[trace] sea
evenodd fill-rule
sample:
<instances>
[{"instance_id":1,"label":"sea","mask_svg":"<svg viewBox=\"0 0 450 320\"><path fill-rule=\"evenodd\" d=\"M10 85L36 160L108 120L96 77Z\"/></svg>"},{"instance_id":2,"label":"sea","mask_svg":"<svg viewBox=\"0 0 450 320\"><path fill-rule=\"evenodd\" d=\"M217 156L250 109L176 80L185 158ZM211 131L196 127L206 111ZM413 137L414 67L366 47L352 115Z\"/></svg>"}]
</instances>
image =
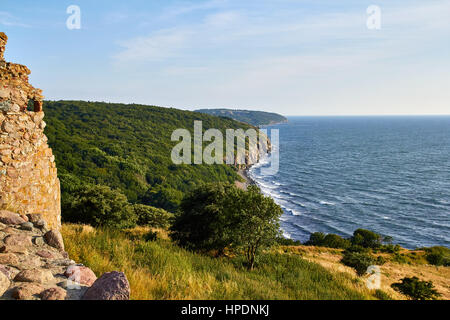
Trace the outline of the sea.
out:
<instances>
[{"instance_id":1,"label":"sea","mask_svg":"<svg viewBox=\"0 0 450 320\"><path fill-rule=\"evenodd\" d=\"M279 169L276 174L268 176L262 174L261 168L270 166L269 156L249 170L249 175L265 194L273 198L284 210L280 223L285 237L302 241L307 241L312 232L334 233L349 238L357 228L369 229L385 236L393 237L393 242L410 249L428 246L450 246L450 116L386 116L356 117L289 117L287 123L265 127L270 137L273 129L279 130L279 144L274 146L273 152L279 152Z\"/></svg>"}]
</instances>

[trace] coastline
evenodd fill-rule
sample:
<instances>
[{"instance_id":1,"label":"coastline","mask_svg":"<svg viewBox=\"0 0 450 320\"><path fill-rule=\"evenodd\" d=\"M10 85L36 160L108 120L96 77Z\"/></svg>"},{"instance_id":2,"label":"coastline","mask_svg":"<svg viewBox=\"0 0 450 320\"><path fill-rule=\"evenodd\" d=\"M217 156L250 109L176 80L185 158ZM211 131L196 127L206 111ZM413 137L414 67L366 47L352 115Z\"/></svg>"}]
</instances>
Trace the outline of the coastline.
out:
<instances>
[{"instance_id":1,"label":"coastline","mask_svg":"<svg viewBox=\"0 0 450 320\"><path fill-rule=\"evenodd\" d=\"M245 190L251 185L257 185L255 181L250 177L249 173L250 167L247 168L238 170L237 173L241 178L245 180L244 182L236 181L235 180L235 185L239 188Z\"/></svg>"}]
</instances>

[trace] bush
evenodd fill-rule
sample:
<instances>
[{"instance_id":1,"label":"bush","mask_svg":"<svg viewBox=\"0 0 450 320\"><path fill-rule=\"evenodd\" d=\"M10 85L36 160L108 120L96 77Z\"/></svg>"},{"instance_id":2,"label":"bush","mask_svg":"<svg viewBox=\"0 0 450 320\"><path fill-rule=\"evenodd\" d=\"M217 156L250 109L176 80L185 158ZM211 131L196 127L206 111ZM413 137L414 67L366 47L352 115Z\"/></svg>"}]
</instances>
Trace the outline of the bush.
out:
<instances>
[{"instance_id":1,"label":"bush","mask_svg":"<svg viewBox=\"0 0 450 320\"><path fill-rule=\"evenodd\" d=\"M311 234L309 241L306 242L305 245L319 246L338 249L346 249L350 247L351 243L349 240L345 239L338 235L334 234L325 234L320 232L316 232L316 233Z\"/></svg>"},{"instance_id":2,"label":"bush","mask_svg":"<svg viewBox=\"0 0 450 320\"><path fill-rule=\"evenodd\" d=\"M157 186L156 188L152 188L148 189L146 193L140 199L142 203L150 206L154 206L160 208L162 208L170 212L175 212L177 209L183 196L182 192L172 188Z\"/></svg>"},{"instance_id":3,"label":"bush","mask_svg":"<svg viewBox=\"0 0 450 320\"><path fill-rule=\"evenodd\" d=\"M400 250L401 249L400 245L396 244L397 245L389 244L387 245L382 245L379 249L380 252L391 253L398 253Z\"/></svg>"},{"instance_id":4,"label":"bush","mask_svg":"<svg viewBox=\"0 0 450 320\"><path fill-rule=\"evenodd\" d=\"M155 232L152 231L148 232L148 233L143 236L145 237L143 237L145 241L149 242L150 241L156 241L158 238L158 232Z\"/></svg>"},{"instance_id":5,"label":"bush","mask_svg":"<svg viewBox=\"0 0 450 320\"><path fill-rule=\"evenodd\" d=\"M310 239L306 242L305 241L305 245L314 246L321 246L323 243L325 236L325 234L321 232L315 232L310 235Z\"/></svg>"},{"instance_id":6,"label":"bush","mask_svg":"<svg viewBox=\"0 0 450 320\"><path fill-rule=\"evenodd\" d=\"M231 186L219 184L209 184L200 187L191 192L182 200L179 213L175 215L174 223L171 227L171 237L180 245L189 249L196 250L217 250L222 253L226 247L231 244L231 231L233 228L234 221L223 208L223 201L227 191Z\"/></svg>"},{"instance_id":7,"label":"bush","mask_svg":"<svg viewBox=\"0 0 450 320\"><path fill-rule=\"evenodd\" d=\"M370 249L357 245L353 245L346 249L346 252L361 253L366 253L370 252Z\"/></svg>"},{"instance_id":8,"label":"bush","mask_svg":"<svg viewBox=\"0 0 450 320\"><path fill-rule=\"evenodd\" d=\"M434 246L436 247L427 248L423 249L427 252L425 257L428 262L429 263L433 265L440 266L450 266L450 249L447 248L442 246Z\"/></svg>"},{"instance_id":9,"label":"bush","mask_svg":"<svg viewBox=\"0 0 450 320\"><path fill-rule=\"evenodd\" d=\"M323 242L323 246L331 248L342 249L347 249L351 245L350 241L339 236L335 234L327 234L324 239Z\"/></svg>"},{"instance_id":10,"label":"bush","mask_svg":"<svg viewBox=\"0 0 450 320\"><path fill-rule=\"evenodd\" d=\"M367 248L377 248L381 246L382 238L382 236L374 232L368 230L362 229L357 229L354 233L352 239L351 237L351 241L353 245L358 245Z\"/></svg>"},{"instance_id":11,"label":"bush","mask_svg":"<svg viewBox=\"0 0 450 320\"><path fill-rule=\"evenodd\" d=\"M434 300L438 298L438 297L442 295L435 290L433 285L431 281L422 281L415 277L410 278L406 277L401 280L401 283L395 283L391 285L392 288L408 296L414 300Z\"/></svg>"},{"instance_id":12,"label":"bush","mask_svg":"<svg viewBox=\"0 0 450 320\"><path fill-rule=\"evenodd\" d=\"M298 240L295 240L282 237L278 237L276 240L277 243L281 245L288 246L299 246L303 244Z\"/></svg>"},{"instance_id":13,"label":"bush","mask_svg":"<svg viewBox=\"0 0 450 320\"><path fill-rule=\"evenodd\" d=\"M133 207L134 212L137 217L137 225L147 226L155 228L167 228L169 227L174 216L170 213L162 209L140 204L134 204Z\"/></svg>"},{"instance_id":14,"label":"bush","mask_svg":"<svg viewBox=\"0 0 450 320\"><path fill-rule=\"evenodd\" d=\"M376 265L376 259L374 259L371 255L366 253L352 252L346 251L341 261L343 264L348 266L354 268L359 276L361 276L365 274L369 266L374 265Z\"/></svg>"},{"instance_id":15,"label":"bush","mask_svg":"<svg viewBox=\"0 0 450 320\"><path fill-rule=\"evenodd\" d=\"M117 190L113 190L107 186L95 185L83 185L73 191L69 201L65 203L63 214L63 219L68 222L89 224L95 227L100 226L119 228L135 227L137 218L125 195Z\"/></svg>"}]
</instances>

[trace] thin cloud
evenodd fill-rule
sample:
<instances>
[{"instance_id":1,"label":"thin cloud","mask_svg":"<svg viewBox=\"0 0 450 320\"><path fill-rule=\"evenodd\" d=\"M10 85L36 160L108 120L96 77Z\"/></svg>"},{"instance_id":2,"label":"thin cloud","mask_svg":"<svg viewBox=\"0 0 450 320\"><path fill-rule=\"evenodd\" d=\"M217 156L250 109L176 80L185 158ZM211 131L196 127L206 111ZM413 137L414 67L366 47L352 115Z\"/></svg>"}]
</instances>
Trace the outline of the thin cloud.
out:
<instances>
[{"instance_id":1,"label":"thin cloud","mask_svg":"<svg viewBox=\"0 0 450 320\"><path fill-rule=\"evenodd\" d=\"M13 15L7 12L1 11L0 12L0 25L6 26L9 27L31 27L28 25L20 22L18 18L17 18Z\"/></svg>"}]
</instances>

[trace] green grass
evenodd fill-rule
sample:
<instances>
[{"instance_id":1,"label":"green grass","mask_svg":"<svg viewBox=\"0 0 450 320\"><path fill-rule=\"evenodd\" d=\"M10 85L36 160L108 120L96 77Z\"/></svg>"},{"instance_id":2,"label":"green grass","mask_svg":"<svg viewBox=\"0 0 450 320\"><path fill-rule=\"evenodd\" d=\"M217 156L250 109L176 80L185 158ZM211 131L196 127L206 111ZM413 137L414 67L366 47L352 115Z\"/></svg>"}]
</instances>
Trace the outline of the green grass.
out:
<instances>
[{"instance_id":1,"label":"green grass","mask_svg":"<svg viewBox=\"0 0 450 320\"><path fill-rule=\"evenodd\" d=\"M124 271L129 279L132 291L131 297L138 300L153 299L248 299L252 300L265 299L318 299L322 300L341 299L370 299L375 297L362 284L344 273L331 273L319 265L307 261L294 254L266 253L259 259L257 268L252 271L247 270L239 257L216 258L187 251L177 246L168 239L160 239L150 242L145 242L139 232L132 235L119 231L99 229L88 232L83 230L92 229L76 225L63 225L63 232L66 248L72 259L88 266L98 275L113 270Z\"/></svg>"}]
</instances>

